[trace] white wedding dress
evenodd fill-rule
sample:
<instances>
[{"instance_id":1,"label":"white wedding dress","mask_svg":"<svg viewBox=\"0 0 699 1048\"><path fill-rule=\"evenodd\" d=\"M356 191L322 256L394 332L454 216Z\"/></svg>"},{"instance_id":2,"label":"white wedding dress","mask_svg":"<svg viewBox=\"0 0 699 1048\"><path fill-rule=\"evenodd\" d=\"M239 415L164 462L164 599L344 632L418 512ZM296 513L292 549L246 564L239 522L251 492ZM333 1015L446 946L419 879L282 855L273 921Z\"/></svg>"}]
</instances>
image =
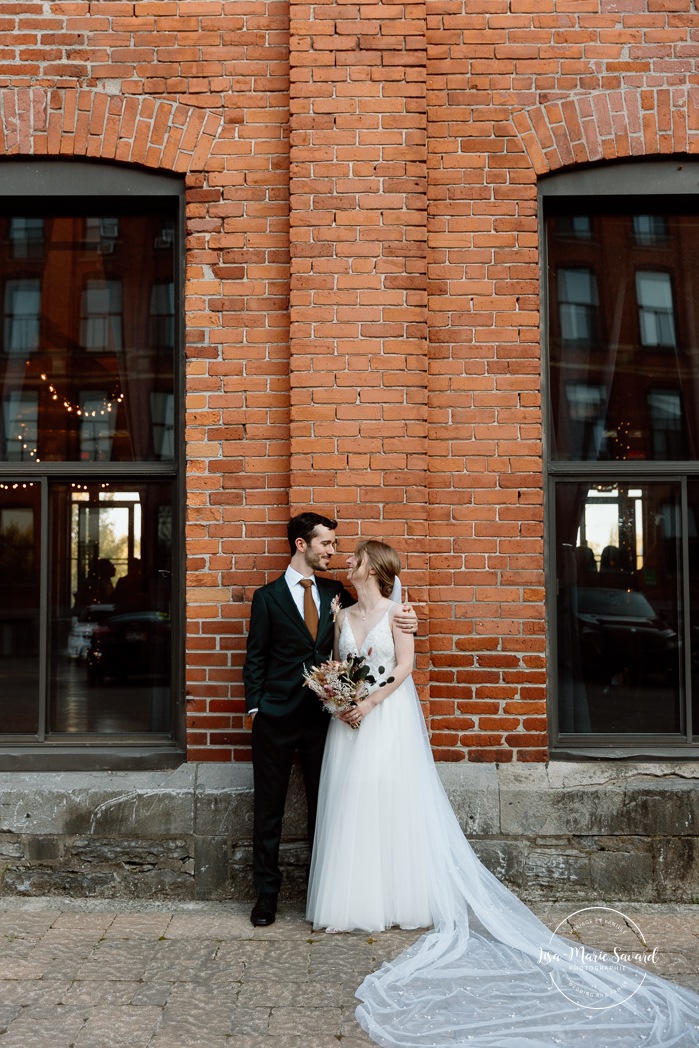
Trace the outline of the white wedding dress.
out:
<instances>
[{"instance_id":1,"label":"white wedding dress","mask_svg":"<svg viewBox=\"0 0 699 1048\"><path fill-rule=\"evenodd\" d=\"M699 996L652 974L652 963L641 970L602 952L586 950L581 961L579 945L556 936L481 864L463 835L437 774L414 685L410 678L367 715L357 732L336 718L330 723L321 778L318 817L309 884L308 917L316 928L379 931L396 924L407 928L435 925L414 945L370 975L358 989L357 1021L381 1048L690 1048L699 1045ZM389 612L371 630L360 649L378 680L387 678L396 663ZM346 616L340 634L340 656L358 649Z\"/></svg>"}]
</instances>

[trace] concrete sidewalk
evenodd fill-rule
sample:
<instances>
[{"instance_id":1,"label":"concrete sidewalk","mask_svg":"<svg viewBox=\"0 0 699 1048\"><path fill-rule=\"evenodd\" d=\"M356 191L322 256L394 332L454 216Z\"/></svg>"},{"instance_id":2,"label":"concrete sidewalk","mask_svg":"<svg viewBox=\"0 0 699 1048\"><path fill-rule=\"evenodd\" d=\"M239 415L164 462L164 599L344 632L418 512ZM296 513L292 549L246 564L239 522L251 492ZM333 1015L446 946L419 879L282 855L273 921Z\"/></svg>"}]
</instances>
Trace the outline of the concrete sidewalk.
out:
<instances>
[{"instance_id":1,"label":"concrete sidewalk","mask_svg":"<svg viewBox=\"0 0 699 1048\"><path fill-rule=\"evenodd\" d=\"M268 929L253 929L249 922L249 904L137 902L52 898L14 899L0 899L0 1048L339 1048L368 1048L372 1044L354 1021L354 991L365 975L419 937L417 933L394 931L374 936L360 934L332 936L312 932L300 909L282 906L277 923ZM615 937L625 916L637 927L649 949L659 948L653 970L699 991L699 906L606 903L620 912L610 936ZM552 929L586 904L576 903L538 903L533 908ZM585 943L583 915L571 920L565 934L578 927Z\"/></svg>"}]
</instances>

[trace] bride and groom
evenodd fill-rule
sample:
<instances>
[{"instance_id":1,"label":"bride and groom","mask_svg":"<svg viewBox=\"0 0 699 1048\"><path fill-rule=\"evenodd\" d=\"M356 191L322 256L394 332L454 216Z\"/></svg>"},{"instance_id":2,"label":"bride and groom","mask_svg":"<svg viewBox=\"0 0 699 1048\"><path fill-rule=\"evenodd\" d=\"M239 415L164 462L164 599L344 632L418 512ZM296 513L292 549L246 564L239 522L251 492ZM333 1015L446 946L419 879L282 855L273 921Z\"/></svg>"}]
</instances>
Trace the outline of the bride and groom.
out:
<instances>
[{"instance_id":1,"label":"bride and groom","mask_svg":"<svg viewBox=\"0 0 699 1048\"><path fill-rule=\"evenodd\" d=\"M316 929L380 931L387 927L430 928L413 946L365 978L357 993L356 1018L370 1037L383 1048L579 1048L682 1048L699 1045L699 997L687 990L625 964L612 964L600 951L588 950L581 965L578 951L551 931L479 862L463 834L437 774L412 676L414 612L389 600L400 565L396 552L381 542L360 543L348 561L348 577L357 591L357 602L340 584L316 577L335 551L335 521L305 513L289 522L292 561L284 576L254 594L244 676L248 711L253 712L254 870L258 898L250 918L256 926L273 923L280 881L278 854L284 803L294 751L299 751L309 802L309 838L313 843L307 914ZM333 648L341 658L355 651L365 656L376 682L370 694L349 712L329 721L318 699L300 685L304 669L328 659ZM337 595L342 607L333 624L332 601Z\"/></svg>"}]
</instances>

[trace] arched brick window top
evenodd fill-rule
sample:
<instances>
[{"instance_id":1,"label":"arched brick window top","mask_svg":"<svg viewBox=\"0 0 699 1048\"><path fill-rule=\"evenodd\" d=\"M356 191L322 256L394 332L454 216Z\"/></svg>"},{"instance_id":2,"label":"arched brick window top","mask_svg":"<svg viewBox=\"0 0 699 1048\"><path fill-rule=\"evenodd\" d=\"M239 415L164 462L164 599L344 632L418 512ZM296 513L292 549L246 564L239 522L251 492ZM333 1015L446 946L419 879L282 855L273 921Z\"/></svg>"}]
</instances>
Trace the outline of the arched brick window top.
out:
<instances>
[{"instance_id":1,"label":"arched brick window top","mask_svg":"<svg viewBox=\"0 0 699 1048\"><path fill-rule=\"evenodd\" d=\"M108 159L181 173L205 170L221 127L221 119L217 115L171 102L145 97L111 95L87 89L68 90L33 88L5 88L0 91L0 153L7 155L25 155L78 156Z\"/></svg>"},{"instance_id":2,"label":"arched brick window top","mask_svg":"<svg viewBox=\"0 0 699 1048\"><path fill-rule=\"evenodd\" d=\"M668 88L598 92L553 102L516 113L513 120L536 174L541 175L570 165L635 156L681 154L699 152L699 88L672 87Z\"/></svg>"}]
</instances>

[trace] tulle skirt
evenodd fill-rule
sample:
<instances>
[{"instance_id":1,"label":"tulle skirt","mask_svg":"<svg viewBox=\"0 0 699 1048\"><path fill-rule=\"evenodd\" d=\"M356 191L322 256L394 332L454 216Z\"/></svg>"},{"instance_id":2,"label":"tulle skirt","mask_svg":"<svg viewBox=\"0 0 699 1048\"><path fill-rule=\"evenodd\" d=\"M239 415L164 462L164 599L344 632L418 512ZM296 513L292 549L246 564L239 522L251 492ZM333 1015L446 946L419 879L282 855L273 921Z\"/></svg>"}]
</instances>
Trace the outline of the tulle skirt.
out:
<instances>
[{"instance_id":1,"label":"tulle skirt","mask_svg":"<svg viewBox=\"0 0 699 1048\"><path fill-rule=\"evenodd\" d=\"M407 928L435 925L411 947L366 977L358 991L357 1021L381 1048L688 1048L699 1045L699 996L653 974L590 949L581 965L579 945L555 935L479 861L461 830L436 771L414 685L410 678L364 720L358 732L336 720L331 723L325 753L307 913L314 926L377 931L395 924Z\"/></svg>"},{"instance_id":2,"label":"tulle skirt","mask_svg":"<svg viewBox=\"0 0 699 1048\"><path fill-rule=\"evenodd\" d=\"M427 858L429 850L427 799L421 789L425 772L425 757L418 717L422 717L406 685L401 686L368 714L357 731L334 717L329 727L320 784L318 814L310 875L307 916L316 928L332 927L344 931L357 930L380 931L393 926L416 928L432 926L433 919Z\"/></svg>"}]
</instances>

